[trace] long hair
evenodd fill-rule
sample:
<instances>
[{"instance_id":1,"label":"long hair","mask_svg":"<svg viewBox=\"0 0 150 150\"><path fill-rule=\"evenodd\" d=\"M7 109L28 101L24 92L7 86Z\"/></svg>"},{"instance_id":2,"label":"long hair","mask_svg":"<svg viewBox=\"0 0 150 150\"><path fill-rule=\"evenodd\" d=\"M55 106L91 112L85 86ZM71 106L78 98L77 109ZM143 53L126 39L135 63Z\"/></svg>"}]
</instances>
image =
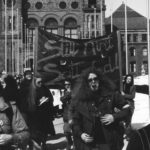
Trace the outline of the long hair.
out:
<instances>
[{"instance_id":1,"label":"long hair","mask_svg":"<svg viewBox=\"0 0 150 150\"><path fill-rule=\"evenodd\" d=\"M29 87L29 91L27 99L28 111L31 112L35 111L36 109L36 85L35 84L36 78L33 78L31 83Z\"/></svg>"},{"instance_id":2,"label":"long hair","mask_svg":"<svg viewBox=\"0 0 150 150\"><path fill-rule=\"evenodd\" d=\"M83 100L87 101L93 99L95 97L95 93L93 94L94 93L90 90L88 82L88 77L90 73L92 73L96 74L99 80L99 84L100 86L98 92L97 90L97 94L101 95L100 94L105 90L105 92L111 92L115 90L115 86L111 80L107 78L107 77L103 75L102 71L95 68L96 67L92 67L88 69L80 76L82 77L78 79L76 84L73 89L72 96L73 101L85 101Z\"/></svg>"},{"instance_id":3,"label":"long hair","mask_svg":"<svg viewBox=\"0 0 150 150\"><path fill-rule=\"evenodd\" d=\"M129 74L127 75L126 75L124 79L123 86L124 89L123 89L125 93L129 93L130 91L130 87L134 85L134 80L133 75ZM128 77L131 77L131 81L128 85L126 81Z\"/></svg>"},{"instance_id":4,"label":"long hair","mask_svg":"<svg viewBox=\"0 0 150 150\"><path fill-rule=\"evenodd\" d=\"M19 94L18 96L19 93L18 92L17 83L13 76L11 75L6 75L2 78L4 78L4 82L6 83L6 86L4 90L3 91L3 96L6 101L16 101L17 103L18 99Z\"/></svg>"}]
</instances>

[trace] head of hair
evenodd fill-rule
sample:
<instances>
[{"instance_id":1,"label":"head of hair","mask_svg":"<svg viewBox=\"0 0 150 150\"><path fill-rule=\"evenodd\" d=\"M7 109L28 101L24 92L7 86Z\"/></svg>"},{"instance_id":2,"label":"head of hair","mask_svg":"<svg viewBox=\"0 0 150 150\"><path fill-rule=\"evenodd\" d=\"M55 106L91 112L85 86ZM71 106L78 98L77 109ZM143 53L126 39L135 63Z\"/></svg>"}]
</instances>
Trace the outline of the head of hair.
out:
<instances>
[{"instance_id":1,"label":"head of hair","mask_svg":"<svg viewBox=\"0 0 150 150\"><path fill-rule=\"evenodd\" d=\"M132 74L127 74L124 79L124 84L126 84L126 81L128 77L131 77L131 81L129 85L132 86L134 83L134 78Z\"/></svg>"},{"instance_id":2,"label":"head of hair","mask_svg":"<svg viewBox=\"0 0 150 150\"><path fill-rule=\"evenodd\" d=\"M99 89L96 93L99 94L100 94L105 91L106 92L113 92L115 90L115 86L113 82L110 79L103 75L102 71L101 70L94 67L90 67L92 68L89 68L83 72L81 76L77 81L73 89L73 96L72 94L73 99L81 101L79 100L89 100L96 95L91 90L89 86L88 79L89 74L91 73L96 74L99 80Z\"/></svg>"},{"instance_id":3,"label":"head of hair","mask_svg":"<svg viewBox=\"0 0 150 150\"><path fill-rule=\"evenodd\" d=\"M3 91L3 95L5 100L8 101L17 101L18 97L18 94L17 83L13 76L11 75L7 75L3 76L3 79L6 84L6 86L4 90Z\"/></svg>"}]
</instances>

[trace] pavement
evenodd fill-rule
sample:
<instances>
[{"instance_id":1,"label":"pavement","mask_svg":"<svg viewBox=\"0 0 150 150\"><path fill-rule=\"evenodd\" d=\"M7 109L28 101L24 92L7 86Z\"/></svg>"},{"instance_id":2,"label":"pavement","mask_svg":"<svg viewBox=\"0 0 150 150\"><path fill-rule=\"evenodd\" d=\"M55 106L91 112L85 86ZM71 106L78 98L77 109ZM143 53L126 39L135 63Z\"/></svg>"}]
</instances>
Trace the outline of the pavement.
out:
<instances>
[{"instance_id":1,"label":"pavement","mask_svg":"<svg viewBox=\"0 0 150 150\"><path fill-rule=\"evenodd\" d=\"M149 96L145 94L136 93L135 102L135 110L132 119L132 123L131 121L132 127L136 130L142 128L147 125L150 124L149 115L150 117L150 111ZM49 150L65 150L66 146L66 141L65 137L63 133L63 121L62 117L58 118L55 118L54 123L56 134L55 136L51 137L49 137L47 141L47 145ZM124 141L124 146L122 150L126 150L128 143L125 139Z\"/></svg>"}]
</instances>

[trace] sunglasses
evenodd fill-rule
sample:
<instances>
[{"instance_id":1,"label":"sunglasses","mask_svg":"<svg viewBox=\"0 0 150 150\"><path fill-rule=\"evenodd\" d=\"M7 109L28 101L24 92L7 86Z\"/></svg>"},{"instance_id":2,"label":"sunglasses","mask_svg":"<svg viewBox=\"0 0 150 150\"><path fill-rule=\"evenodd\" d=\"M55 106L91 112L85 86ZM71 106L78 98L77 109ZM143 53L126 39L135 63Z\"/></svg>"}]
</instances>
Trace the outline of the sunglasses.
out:
<instances>
[{"instance_id":1,"label":"sunglasses","mask_svg":"<svg viewBox=\"0 0 150 150\"><path fill-rule=\"evenodd\" d=\"M99 81L98 78L99 77L95 77L93 78L89 78L88 81L90 83L94 81L95 82Z\"/></svg>"},{"instance_id":2,"label":"sunglasses","mask_svg":"<svg viewBox=\"0 0 150 150\"><path fill-rule=\"evenodd\" d=\"M41 81L36 82L39 84L40 84L43 82Z\"/></svg>"}]
</instances>

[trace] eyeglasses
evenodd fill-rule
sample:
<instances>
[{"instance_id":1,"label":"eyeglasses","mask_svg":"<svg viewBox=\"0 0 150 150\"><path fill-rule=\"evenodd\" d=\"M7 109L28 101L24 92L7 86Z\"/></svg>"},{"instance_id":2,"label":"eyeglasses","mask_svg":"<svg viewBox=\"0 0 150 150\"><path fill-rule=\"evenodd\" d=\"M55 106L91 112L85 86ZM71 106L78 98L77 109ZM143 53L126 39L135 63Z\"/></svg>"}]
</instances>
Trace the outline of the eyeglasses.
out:
<instances>
[{"instance_id":1,"label":"eyeglasses","mask_svg":"<svg viewBox=\"0 0 150 150\"><path fill-rule=\"evenodd\" d=\"M63 84L66 85L72 85L68 83L69 84Z\"/></svg>"},{"instance_id":2,"label":"eyeglasses","mask_svg":"<svg viewBox=\"0 0 150 150\"><path fill-rule=\"evenodd\" d=\"M95 78L89 78L88 81L90 84L92 81L97 82L98 81L98 77L93 77Z\"/></svg>"},{"instance_id":3,"label":"eyeglasses","mask_svg":"<svg viewBox=\"0 0 150 150\"><path fill-rule=\"evenodd\" d=\"M42 81L39 81L36 83L41 84L42 84Z\"/></svg>"}]
</instances>

